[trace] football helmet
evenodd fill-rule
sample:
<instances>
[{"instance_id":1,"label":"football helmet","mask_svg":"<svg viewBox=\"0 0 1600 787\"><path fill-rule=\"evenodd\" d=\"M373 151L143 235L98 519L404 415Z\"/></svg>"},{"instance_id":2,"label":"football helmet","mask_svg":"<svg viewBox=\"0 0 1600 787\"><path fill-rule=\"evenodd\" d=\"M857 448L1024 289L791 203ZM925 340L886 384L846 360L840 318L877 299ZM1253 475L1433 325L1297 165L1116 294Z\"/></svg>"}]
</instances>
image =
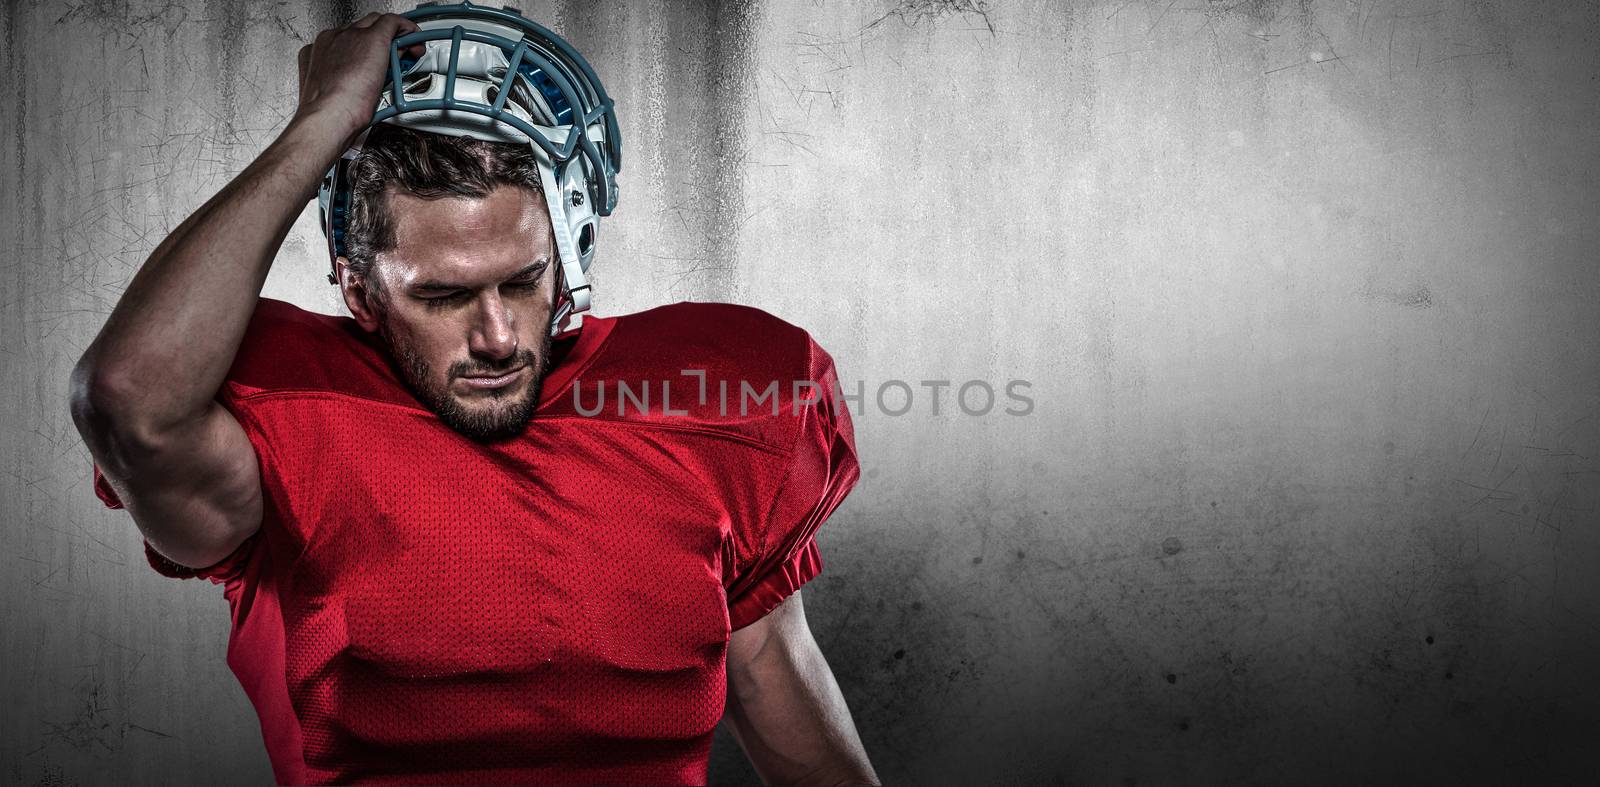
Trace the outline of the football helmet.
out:
<instances>
[{"instance_id":1,"label":"football helmet","mask_svg":"<svg viewBox=\"0 0 1600 787\"><path fill-rule=\"evenodd\" d=\"M319 191L321 222L333 263L329 281L337 285L337 257L345 255L344 240L350 202L348 174L371 129L381 122L422 131L531 145L535 154L558 253L561 282L551 333L564 331L572 316L587 310L591 302L588 273L593 259L598 218L610 215L619 199L616 175L621 170L621 145L614 105L591 66L568 42L510 7L494 8L466 3L425 3L403 15L421 28L391 42L388 78L374 116L326 175ZM405 51L420 42L426 51L413 59Z\"/></svg>"}]
</instances>

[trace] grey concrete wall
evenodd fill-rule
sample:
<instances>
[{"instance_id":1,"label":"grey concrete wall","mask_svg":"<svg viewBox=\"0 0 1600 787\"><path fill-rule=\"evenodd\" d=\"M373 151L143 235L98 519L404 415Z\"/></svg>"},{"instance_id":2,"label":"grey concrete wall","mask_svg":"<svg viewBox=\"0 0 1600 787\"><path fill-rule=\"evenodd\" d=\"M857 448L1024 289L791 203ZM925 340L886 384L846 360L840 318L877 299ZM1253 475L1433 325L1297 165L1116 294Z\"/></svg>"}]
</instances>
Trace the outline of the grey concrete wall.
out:
<instances>
[{"instance_id":1,"label":"grey concrete wall","mask_svg":"<svg viewBox=\"0 0 1600 787\"><path fill-rule=\"evenodd\" d=\"M881 774L896 784L1311 782L1592 779L1600 711L1600 520L1596 118L1600 12L1593 3L1425 0L1131 0L1103 3L820 1L743 4L524 3L591 56L618 101L627 149L620 210L600 234L597 313L618 314L681 298L749 302L810 328L869 397L856 422L865 478L819 536L828 568L806 588L806 608ZM131 520L99 506L65 402L66 374L151 248L273 138L293 104L293 51L321 27L355 17L370 6L192 1L5 4L0 149L0 442L0 604L3 779L17 785L270 783L253 713L223 662L227 609L218 587L162 579L144 567ZM339 311L309 210L287 240L265 293L333 314ZM1031 381L1032 414L966 416L945 393L937 416L919 380ZM870 400L883 381L912 383L913 410L890 418ZM720 784L754 780L725 736L712 771Z\"/></svg>"}]
</instances>

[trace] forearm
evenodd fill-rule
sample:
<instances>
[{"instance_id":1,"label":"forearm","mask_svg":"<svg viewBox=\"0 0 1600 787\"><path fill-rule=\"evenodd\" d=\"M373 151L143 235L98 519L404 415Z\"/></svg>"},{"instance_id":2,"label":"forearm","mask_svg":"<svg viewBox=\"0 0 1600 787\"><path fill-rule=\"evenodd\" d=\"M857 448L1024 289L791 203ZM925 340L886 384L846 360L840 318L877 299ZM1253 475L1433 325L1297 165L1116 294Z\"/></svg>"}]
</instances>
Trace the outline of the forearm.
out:
<instances>
[{"instance_id":1,"label":"forearm","mask_svg":"<svg viewBox=\"0 0 1600 787\"><path fill-rule=\"evenodd\" d=\"M731 667L727 715L733 734L766 784L875 785L879 783L861 742L844 698L825 658L808 635L782 642L774 637L762 647L758 656L738 667Z\"/></svg>"},{"instance_id":2,"label":"forearm","mask_svg":"<svg viewBox=\"0 0 1600 787\"><path fill-rule=\"evenodd\" d=\"M313 198L322 175L341 151L346 129L317 115L297 115L281 135L249 166L173 231L151 254L74 370L74 394L112 391L98 398L116 411L102 415L146 437L198 418L210 405L234 359L279 246L306 203Z\"/></svg>"}]
</instances>

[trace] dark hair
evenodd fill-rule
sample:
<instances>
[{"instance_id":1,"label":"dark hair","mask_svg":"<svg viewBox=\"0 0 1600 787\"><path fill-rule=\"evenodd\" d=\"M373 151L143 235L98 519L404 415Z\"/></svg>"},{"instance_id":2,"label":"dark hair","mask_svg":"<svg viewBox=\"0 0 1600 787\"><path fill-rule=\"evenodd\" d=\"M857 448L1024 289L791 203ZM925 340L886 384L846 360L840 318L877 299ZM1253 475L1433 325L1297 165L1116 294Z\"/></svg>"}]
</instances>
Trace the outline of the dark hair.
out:
<instances>
[{"instance_id":1,"label":"dark hair","mask_svg":"<svg viewBox=\"0 0 1600 787\"><path fill-rule=\"evenodd\" d=\"M385 297L380 281L371 275L376 255L394 249L396 234L386 195L390 185L427 200L454 196L480 198L488 196L498 185L517 185L543 195L537 158L528 145L494 142L472 138L418 131L383 122L372 129L350 171L351 199L348 229L344 240L349 270L361 276L381 301Z\"/></svg>"}]
</instances>

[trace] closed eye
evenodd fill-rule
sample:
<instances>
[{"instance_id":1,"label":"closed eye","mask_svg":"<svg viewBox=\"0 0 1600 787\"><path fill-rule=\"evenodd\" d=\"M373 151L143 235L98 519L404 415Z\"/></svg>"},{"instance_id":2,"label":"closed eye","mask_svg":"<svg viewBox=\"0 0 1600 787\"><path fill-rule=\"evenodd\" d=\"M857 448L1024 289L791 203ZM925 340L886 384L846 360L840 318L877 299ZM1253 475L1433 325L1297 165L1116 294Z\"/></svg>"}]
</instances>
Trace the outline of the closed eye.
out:
<instances>
[{"instance_id":1,"label":"closed eye","mask_svg":"<svg viewBox=\"0 0 1600 787\"><path fill-rule=\"evenodd\" d=\"M428 308L443 308L453 303L461 302L471 296L471 292L466 290L459 290L445 295L432 297L418 296ZM537 289L541 286L543 274L549 265L545 264L528 274L508 282L506 285L524 291Z\"/></svg>"},{"instance_id":2,"label":"closed eye","mask_svg":"<svg viewBox=\"0 0 1600 787\"><path fill-rule=\"evenodd\" d=\"M521 289L531 289L539 287L542 281L543 274L548 267L548 263L544 263L527 274L508 283L511 286Z\"/></svg>"},{"instance_id":3,"label":"closed eye","mask_svg":"<svg viewBox=\"0 0 1600 787\"><path fill-rule=\"evenodd\" d=\"M430 308L439 308L450 303L457 302L464 298L469 294L465 291L459 291L447 295L436 297L421 297L420 299Z\"/></svg>"}]
</instances>

